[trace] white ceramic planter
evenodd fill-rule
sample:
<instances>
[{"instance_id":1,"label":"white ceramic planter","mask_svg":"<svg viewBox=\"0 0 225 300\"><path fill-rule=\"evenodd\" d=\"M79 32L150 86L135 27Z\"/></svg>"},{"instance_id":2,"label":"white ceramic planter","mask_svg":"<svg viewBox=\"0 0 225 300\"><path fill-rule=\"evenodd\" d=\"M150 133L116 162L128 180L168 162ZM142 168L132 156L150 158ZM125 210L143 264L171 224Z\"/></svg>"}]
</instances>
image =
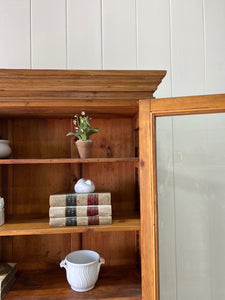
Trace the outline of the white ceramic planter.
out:
<instances>
[{"instance_id":1,"label":"white ceramic planter","mask_svg":"<svg viewBox=\"0 0 225 300\"><path fill-rule=\"evenodd\" d=\"M90 290L94 287L98 277L101 264L105 263L104 259L100 257L98 253L90 250L80 250L72 252L66 256L65 260L61 261L60 266L66 268L66 274L68 283L70 284L72 289L78 292L84 292Z\"/></svg>"},{"instance_id":2,"label":"white ceramic planter","mask_svg":"<svg viewBox=\"0 0 225 300\"><path fill-rule=\"evenodd\" d=\"M0 158L7 158L11 153L11 149L9 145L9 141L8 140L4 140L0 139Z\"/></svg>"}]
</instances>

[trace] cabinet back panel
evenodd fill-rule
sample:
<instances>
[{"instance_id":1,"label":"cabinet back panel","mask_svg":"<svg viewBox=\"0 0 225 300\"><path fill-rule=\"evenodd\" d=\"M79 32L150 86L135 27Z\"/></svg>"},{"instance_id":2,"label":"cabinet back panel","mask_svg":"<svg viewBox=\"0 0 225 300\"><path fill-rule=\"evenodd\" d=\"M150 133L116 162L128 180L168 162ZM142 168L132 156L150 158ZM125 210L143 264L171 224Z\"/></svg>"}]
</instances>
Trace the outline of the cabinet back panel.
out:
<instances>
[{"instance_id":1,"label":"cabinet back panel","mask_svg":"<svg viewBox=\"0 0 225 300\"><path fill-rule=\"evenodd\" d=\"M4 134L5 138L11 139L12 153L11 158L63 158L78 157L78 155L73 137L66 137L67 132L74 131L73 121L72 123L73 114L70 119L16 119L8 120L7 125L1 125L5 128L0 128ZM133 122L131 118L107 119L94 119L90 121L93 128L95 127L100 128L100 132L89 137L93 140L93 146L91 156L94 157L125 157L134 156L134 141Z\"/></svg>"},{"instance_id":2,"label":"cabinet back panel","mask_svg":"<svg viewBox=\"0 0 225 300\"><path fill-rule=\"evenodd\" d=\"M136 207L135 190L135 180L134 167L133 163L103 163L101 164L87 164L83 165L82 170L82 176L86 178L90 178L94 182L96 187L96 191L111 192L112 200L112 208L114 217L120 217L125 215L129 215L133 212L134 215Z\"/></svg>"},{"instance_id":3,"label":"cabinet back panel","mask_svg":"<svg viewBox=\"0 0 225 300\"><path fill-rule=\"evenodd\" d=\"M11 173L10 179L11 183L8 188L8 192L5 196L6 200L7 213L14 216L25 215L29 218L33 216L40 217L48 217L49 201L49 196L52 194L64 191L71 191L71 172L69 164L61 164L43 165L19 165L9 166L9 173ZM76 172L74 168L72 172Z\"/></svg>"},{"instance_id":4,"label":"cabinet back panel","mask_svg":"<svg viewBox=\"0 0 225 300\"><path fill-rule=\"evenodd\" d=\"M96 192L111 192L112 196L113 215L117 217L130 214L131 212L135 213L137 200L135 197L135 180L134 167L133 163L102 163L100 164L84 164L81 169L75 164L71 166L68 164L19 165L9 166L4 166L5 171L3 172L4 183L7 179L9 184L4 184L4 189L2 195L5 199L6 212L8 216L27 216L28 218L35 217L47 217L49 208L49 197L51 194L64 193L74 193L74 184L80 177L89 178L95 183L96 188Z\"/></svg>"},{"instance_id":5,"label":"cabinet back panel","mask_svg":"<svg viewBox=\"0 0 225 300\"><path fill-rule=\"evenodd\" d=\"M135 265L139 263L139 246L136 232L124 232L98 233L88 232L81 235L79 234L48 235L26 236L2 237L1 240L2 242L0 246L1 261L16 262L18 269L50 269L59 268L60 261L63 260L68 253L81 249L87 249L96 251L106 260L105 265Z\"/></svg>"},{"instance_id":6,"label":"cabinet back panel","mask_svg":"<svg viewBox=\"0 0 225 300\"><path fill-rule=\"evenodd\" d=\"M48 269L59 268L60 261L64 259L67 254L80 248L80 238L79 234L72 234L72 240L70 234L65 234L61 235L51 235L29 236L2 237L2 261L15 262L17 263L17 269Z\"/></svg>"},{"instance_id":7,"label":"cabinet back panel","mask_svg":"<svg viewBox=\"0 0 225 300\"><path fill-rule=\"evenodd\" d=\"M116 232L106 233L102 232L94 233L84 233L83 236L82 243L83 249L90 249L98 252L105 260L107 265L134 265L138 264L139 260L139 249L137 236L135 231L130 232Z\"/></svg>"},{"instance_id":8,"label":"cabinet back panel","mask_svg":"<svg viewBox=\"0 0 225 300\"><path fill-rule=\"evenodd\" d=\"M97 192L112 192L112 203L113 217L131 217L136 211L136 202L140 200L135 198L136 181L134 163L121 163L59 164L33 164L0 166L2 170L0 174L1 188L6 201L7 217L25 217L29 218L42 217L48 217L49 205L49 194L72 192L76 181L81 177L93 179ZM3 246L0 253L3 261L14 261L18 263L18 269L48 269L58 267L59 262L70 252L79 249L90 249L99 252L106 260L106 265L115 265L136 264L139 259L136 232L115 232L105 233L86 233L82 234L50 235L2 237ZM12 147L12 158L63 158L78 157L73 137L66 137L66 133L75 129L72 122L73 114L70 119L20 119L4 120L4 125L5 138L10 138ZM104 116L101 118L94 118L91 122L92 127L100 127L100 132L90 137L93 141L93 145L91 157L135 157L135 133L133 129L134 122L132 118L108 118Z\"/></svg>"},{"instance_id":9,"label":"cabinet back panel","mask_svg":"<svg viewBox=\"0 0 225 300\"><path fill-rule=\"evenodd\" d=\"M93 139L92 157L129 157L134 156L134 138L133 123L133 119L127 118L120 118L116 119L94 119L91 121L91 125L100 129L100 132L91 136L90 139Z\"/></svg>"},{"instance_id":10,"label":"cabinet back panel","mask_svg":"<svg viewBox=\"0 0 225 300\"><path fill-rule=\"evenodd\" d=\"M59 158L70 157L76 154L75 150L71 146L71 141L66 135L71 129L71 121L68 119L13 119L12 124L12 151L13 149L12 158Z\"/></svg>"}]
</instances>

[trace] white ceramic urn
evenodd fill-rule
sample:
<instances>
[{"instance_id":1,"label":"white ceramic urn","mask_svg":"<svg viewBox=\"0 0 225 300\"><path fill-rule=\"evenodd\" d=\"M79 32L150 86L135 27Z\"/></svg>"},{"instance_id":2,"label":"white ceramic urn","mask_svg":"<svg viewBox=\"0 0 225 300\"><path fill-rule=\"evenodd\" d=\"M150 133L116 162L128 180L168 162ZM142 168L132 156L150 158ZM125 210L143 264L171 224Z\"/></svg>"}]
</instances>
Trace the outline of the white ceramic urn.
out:
<instances>
[{"instance_id":1,"label":"white ceramic urn","mask_svg":"<svg viewBox=\"0 0 225 300\"><path fill-rule=\"evenodd\" d=\"M93 289L98 278L100 268L101 264L105 263L104 259L100 257L98 253L90 250L80 250L69 253L66 257L60 264L60 267L65 267L66 271L67 280L70 285L72 289L78 292L84 292Z\"/></svg>"},{"instance_id":2,"label":"white ceramic urn","mask_svg":"<svg viewBox=\"0 0 225 300\"><path fill-rule=\"evenodd\" d=\"M9 144L9 140L6 140L0 139L0 158L6 158L10 156L8 155L10 155L12 151L11 152L11 148Z\"/></svg>"}]
</instances>

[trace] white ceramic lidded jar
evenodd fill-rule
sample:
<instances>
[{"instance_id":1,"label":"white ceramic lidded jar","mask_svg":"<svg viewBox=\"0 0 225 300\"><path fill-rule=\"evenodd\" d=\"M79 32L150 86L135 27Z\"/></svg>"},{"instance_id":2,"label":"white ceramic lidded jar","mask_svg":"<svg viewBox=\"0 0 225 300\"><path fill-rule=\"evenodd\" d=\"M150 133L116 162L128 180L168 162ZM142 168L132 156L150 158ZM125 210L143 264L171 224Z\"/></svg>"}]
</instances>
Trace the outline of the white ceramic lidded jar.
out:
<instances>
[{"instance_id":1,"label":"white ceramic lidded jar","mask_svg":"<svg viewBox=\"0 0 225 300\"><path fill-rule=\"evenodd\" d=\"M9 144L9 140L6 140L0 139L0 158L8 158L12 151L10 146Z\"/></svg>"}]
</instances>

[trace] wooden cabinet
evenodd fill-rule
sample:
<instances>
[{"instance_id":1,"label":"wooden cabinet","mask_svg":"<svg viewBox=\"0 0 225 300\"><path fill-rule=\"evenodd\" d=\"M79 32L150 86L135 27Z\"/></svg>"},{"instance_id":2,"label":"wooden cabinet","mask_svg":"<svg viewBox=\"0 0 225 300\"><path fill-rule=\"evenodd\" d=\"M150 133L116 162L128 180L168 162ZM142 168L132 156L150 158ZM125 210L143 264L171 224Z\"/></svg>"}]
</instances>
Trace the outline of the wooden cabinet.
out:
<instances>
[{"instance_id":1,"label":"wooden cabinet","mask_svg":"<svg viewBox=\"0 0 225 300\"><path fill-rule=\"evenodd\" d=\"M139 123L145 129L148 112L143 105L139 107L139 99L150 99L165 75L165 71L96 71L50 70L0 70L0 136L11 141L12 153L8 159L0 159L0 195L5 198L6 214L6 224L0 227L0 258L2 262L16 262L18 270L16 282L5 299L78 299L142 299L140 233L141 229L140 212L140 187L148 190L148 182L139 179L139 165L145 168L149 166L149 162L139 161L139 143L143 143L142 149L148 149L148 141L144 137L150 131L139 131ZM49 194L72 192L75 182L82 177L93 179L98 192L112 192L113 225L105 225L81 227L48 227ZM66 280L65 270L59 268L59 263L68 253L79 249L89 249L97 251L106 261L106 265L101 269L100 277L94 290L80 294L71 290ZM72 121L74 114L83 110L93 118L92 125L102 130L92 138L93 144L92 157L87 159L79 159L72 137L66 137L66 133L72 130Z\"/></svg>"}]
</instances>

